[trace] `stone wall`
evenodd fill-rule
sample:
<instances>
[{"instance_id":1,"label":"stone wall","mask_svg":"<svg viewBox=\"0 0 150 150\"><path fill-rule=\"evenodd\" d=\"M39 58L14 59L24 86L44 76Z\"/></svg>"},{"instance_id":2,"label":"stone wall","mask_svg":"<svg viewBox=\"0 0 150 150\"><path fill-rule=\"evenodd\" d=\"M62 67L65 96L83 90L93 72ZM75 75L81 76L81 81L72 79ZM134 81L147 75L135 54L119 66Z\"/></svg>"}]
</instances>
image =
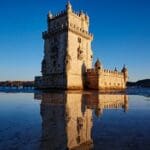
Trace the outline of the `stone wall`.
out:
<instances>
[{"instance_id":1,"label":"stone wall","mask_svg":"<svg viewBox=\"0 0 150 150\"><path fill-rule=\"evenodd\" d=\"M50 19L48 15L48 28L47 31L43 32L44 46L44 56L42 62L42 69L41 67L42 73L42 81L40 85L40 88L61 88L66 89L67 84L66 73L66 65L65 67L66 61L65 63L66 56L67 38L67 26L66 21L67 23L67 17L65 12L63 12L63 13L52 18L51 17Z\"/></svg>"},{"instance_id":2,"label":"stone wall","mask_svg":"<svg viewBox=\"0 0 150 150\"><path fill-rule=\"evenodd\" d=\"M94 69L88 69L86 73L86 83L85 87L88 89L98 89L99 81L98 80L99 76L96 70Z\"/></svg>"},{"instance_id":3,"label":"stone wall","mask_svg":"<svg viewBox=\"0 0 150 150\"><path fill-rule=\"evenodd\" d=\"M56 73L60 73L64 72L65 61L66 47L66 42L67 38L66 40L67 33L63 32L63 33L55 35L55 36L50 37L50 38L45 40L44 51L45 55L44 53L44 57L46 64L46 74Z\"/></svg>"},{"instance_id":4,"label":"stone wall","mask_svg":"<svg viewBox=\"0 0 150 150\"><path fill-rule=\"evenodd\" d=\"M124 80L124 74L121 72L106 70L100 70L99 73L99 89L125 89L126 85L126 82Z\"/></svg>"},{"instance_id":5,"label":"stone wall","mask_svg":"<svg viewBox=\"0 0 150 150\"><path fill-rule=\"evenodd\" d=\"M93 69L89 69L87 70L86 79L87 83L87 87L91 89L110 90L116 90L114 89L121 90L126 88L126 81L124 79L124 74L122 72L107 70L103 69L97 70Z\"/></svg>"},{"instance_id":6,"label":"stone wall","mask_svg":"<svg viewBox=\"0 0 150 150\"><path fill-rule=\"evenodd\" d=\"M92 66L92 60L93 56L91 48L91 42L93 38L93 37L88 31L88 25L86 16L83 14L78 14L71 12L69 12L68 15L68 37L67 52L70 58L67 69L67 88L70 89L83 89L84 87L84 74L87 68L91 68Z\"/></svg>"},{"instance_id":7,"label":"stone wall","mask_svg":"<svg viewBox=\"0 0 150 150\"><path fill-rule=\"evenodd\" d=\"M46 76L39 77L35 77L35 87L41 89L47 89L45 88L50 89L66 89L67 85L66 76L66 74L60 73L56 73L58 74L53 74Z\"/></svg>"}]
</instances>

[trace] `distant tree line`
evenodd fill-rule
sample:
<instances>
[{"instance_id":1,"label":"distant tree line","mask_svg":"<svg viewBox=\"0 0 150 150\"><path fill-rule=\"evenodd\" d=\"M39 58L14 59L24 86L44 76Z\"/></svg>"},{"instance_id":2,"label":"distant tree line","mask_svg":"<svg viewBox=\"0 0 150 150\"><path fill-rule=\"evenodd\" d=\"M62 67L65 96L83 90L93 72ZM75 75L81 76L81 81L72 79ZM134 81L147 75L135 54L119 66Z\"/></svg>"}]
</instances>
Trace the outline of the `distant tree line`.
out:
<instances>
[{"instance_id":1,"label":"distant tree line","mask_svg":"<svg viewBox=\"0 0 150 150\"><path fill-rule=\"evenodd\" d=\"M7 87L19 87L17 88L22 87L24 87L22 88L27 87L34 87L34 81L0 81L0 86Z\"/></svg>"},{"instance_id":2,"label":"distant tree line","mask_svg":"<svg viewBox=\"0 0 150 150\"><path fill-rule=\"evenodd\" d=\"M131 86L142 87L150 87L150 79L143 79L145 80L140 80L136 82L127 82L127 86Z\"/></svg>"},{"instance_id":3,"label":"distant tree line","mask_svg":"<svg viewBox=\"0 0 150 150\"><path fill-rule=\"evenodd\" d=\"M17 88L22 87L24 87L22 88L27 87L34 87L34 81L0 81L0 86L3 87L19 87ZM133 86L140 87L150 87L150 79L143 79L145 80L140 80L136 82L127 82L127 86L129 87Z\"/></svg>"}]
</instances>

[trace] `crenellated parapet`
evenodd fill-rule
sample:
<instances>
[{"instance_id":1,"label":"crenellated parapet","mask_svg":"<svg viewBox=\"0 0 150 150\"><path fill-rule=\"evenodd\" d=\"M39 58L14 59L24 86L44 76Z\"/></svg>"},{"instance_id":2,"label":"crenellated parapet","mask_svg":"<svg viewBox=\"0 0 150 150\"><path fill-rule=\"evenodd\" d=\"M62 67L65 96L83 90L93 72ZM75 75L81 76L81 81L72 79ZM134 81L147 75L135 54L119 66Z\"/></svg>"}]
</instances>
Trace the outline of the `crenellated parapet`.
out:
<instances>
[{"instance_id":1,"label":"crenellated parapet","mask_svg":"<svg viewBox=\"0 0 150 150\"><path fill-rule=\"evenodd\" d=\"M51 35L54 35L61 32L66 31L67 31L68 27L68 24L66 23L61 23L63 24L58 24L52 28L48 31L46 31L42 32L42 38L45 39L49 38Z\"/></svg>"},{"instance_id":2,"label":"crenellated parapet","mask_svg":"<svg viewBox=\"0 0 150 150\"><path fill-rule=\"evenodd\" d=\"M67 11L65 10L63 10L55 14L49 13L48 14L48 19L50 20L54 20L63 16L67 14ZM77 12L73 10L69 13L77 17L82 18L89 22L89 16L85 13L81 12L83 11Z\"/></svg>"},{"instance_id":3,"label":"crenellated parapet","mask_svg":"<svg viewBox=\"0 0 150 150\"><path fill-rule=\"evenodd\" d=\"M53 27L48 31L44 31L42 34L43 39L46 39L47 38L51 35L59 33L65 30L68 31L68 30L77 34L87 39L93 40L93 34L89 33L91 32L86 31L83 29L79 27L74 24L70 23L70 24L65 23L59 24L59 23Z\"/></svg>"},{"instance_id":4,"label":"crenellated parapet","mask_svg":"<svg viewBox=\"0 0 150 150\"><path fill-rule=\"evenodd\" d=\"M85 13L81 12L83 11L78 12L72 11L70 14L78 18L79 19L81 19L87 22L88 24L89 22L89 16Z\"/></svg>"},{"instance_id":5,"label":"crenellated parapet","mask_svg":"<svg viewBox=\"0 0 150 150\"><path fill-rule=\"evenodd\" d=\"M79 27L72 23L70 23L68 27L69 31L71 31L83 37L88 39L93 40L93 34L92 34L89 32Z\"/></svg>"},{"instance_id":6,"label":"crenellated parapet","mask_svg":"<svg viewBox=\"0 0 150 150\"><path fill-rule=\"evenodd\" d=\"M89 22L89 17L86 12L85 14L83 11L77 12L73 10L71 4L67 4L66 7L66 9L59 12L55 14L52 14L50 11L47 16L48 16L48 21L52 21L62 17L63 16L67 15L69 18L69 15L72 15L79 18L80 19L81 19L87 22L88 24Z\"/></svg>"},{"instance_id":7,"label":"crenellated parapet","mask_svg":"<svg viewBox=\"0 0 150 150\"><path fill-rule=\"evenodd\" d=\"M68 13L66 12L68 11L64 10L56 14L54 14L54 15L50 13L49 15L48 13L48 21L51 21L57 19L66 15Z\"/></svg>"},{"instance_id":8,"label":"crenellated parapet","mask_svg":"<svg viewBox=\"0 0 150 150\"><path fill-rule=\"evenodd\" d=\"M110 70L106 69L101 69L103 70L99 70L99 73L104 75L115 76L121 77L125 75L122 73L122 72Z\"/></svg>"},{"instance_id":9,"label":"crenellated parapet","mask_svg":"<svg viewBox=\"0 0 150 150\"><path fill-rule=\"evenodd\" d=\"M68 29L68 31L70 31L76 34L77 34L82 37L88 39L93 40L93 35L88 31L89 29L89 16L85 13L82 12L84 11L76 12L72 9L72 7L70 3L67 3L66 8L66 9L58 13L53 15L50 11L47 16L48 26L48 34L54 34L60 32L65 30L63 29ZM47 33L46 35L44 31L43 36L45 38L47 38Z\"/></svg>"},{"instance_id":10,"label":"crenellated parapet","mask_svg":"<svg viewBox=\"0 0 150 150\"><path fill-rule=\"evenodd\" d=\"M92 74L90 75L95 74L103 75L114 76L119 76L117 77L122 76L120 77L124 76L123 72L115 71L106 69L102 69L98 70L94 68L90 69L87 69L87 74Z\"/></svg>"}]
</instances>

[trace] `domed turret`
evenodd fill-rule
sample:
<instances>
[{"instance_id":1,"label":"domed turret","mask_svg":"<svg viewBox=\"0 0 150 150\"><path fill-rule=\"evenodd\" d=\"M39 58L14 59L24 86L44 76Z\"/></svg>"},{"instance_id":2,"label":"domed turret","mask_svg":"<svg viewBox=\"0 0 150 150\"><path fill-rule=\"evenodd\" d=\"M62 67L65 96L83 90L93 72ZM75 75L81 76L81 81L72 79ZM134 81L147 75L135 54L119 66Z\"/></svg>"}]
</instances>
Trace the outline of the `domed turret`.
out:
<instances>
[{"instance_id":1,"label":"domed turret","mask_svg":"<svg viewBox=\"0 0 150 150\"><path fill-rule=\"evenodd\" d=\"M102 65L100 61L99 60L98 58L95 64L95 69L100 70L98 69L102 69Z\"/></svg>"},{"instance_id":2,"label":"domed turret","mask_svg":"<svg viewBox=\"0 0 150 150\"><path fill-rule=\"evenodd\" d=\"M126 72L127 70L126 66L124 65L122 69L122 72Z\"/></svg>"}]
</instances>

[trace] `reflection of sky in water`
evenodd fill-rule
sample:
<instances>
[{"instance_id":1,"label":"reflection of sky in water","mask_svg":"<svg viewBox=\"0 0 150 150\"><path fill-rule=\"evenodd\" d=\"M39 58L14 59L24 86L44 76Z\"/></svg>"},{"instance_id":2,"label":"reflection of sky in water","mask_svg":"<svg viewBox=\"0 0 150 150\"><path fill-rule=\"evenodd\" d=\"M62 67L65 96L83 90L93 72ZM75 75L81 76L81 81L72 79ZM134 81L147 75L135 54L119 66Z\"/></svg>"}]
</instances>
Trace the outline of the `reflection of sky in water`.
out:
<instances>
[{"instance_id":1,"label":"reflection of sky in water","mask_svg":"<svg viewBox=\"0 0 150 150\"><path fill-rule=\"evenodd\" d=\"M16 148L21 149L21 147L26 148L30 147L30 149L33 145L35 148L37 144L37 140L39 140L41 135L41 126L40 107L40 101L36 101L32 98L34 98L34 94L7 94L0 93L0 149L11 149Z\"/></svg>"},{"instance_id":2,"label":"reflection of sky in water","mask_svg":"<svg viewBox=\"0 0 150 150\"><path fill-rule=\"evenodd\" d=\"M105 149L110 149L110 147L113 149L121 149L119 148L126 149L133 149L146 150L150 149L150 142L149 144L150 138L150 101L145 101L143 96L138 96L132 95L134 96L129 96L129 101L128 105L129 105L128 111L124 113L122 109L116 110L105 110L102 116L98 118L94 115L93 124L93 130L92 128L93 133L92 135L95 147L95 149L100 149L98 148Z\"/></svg>"},{"instance_id":3,"label":"reflection of sky in water","mask_svg":"<svg viewBox=\"0 0 150 150\"><path fill-rule=\"evenodd\" d=\"M142 96L131 95L126 98L124 95L102 95L102 96L95 94L88 93L83 95L77 92L75 93L64 93L54 94L47 93L40 95L35 95L32 93L0 93L0 149L46 149L46 150L67 148L88 148L93 147L96 149L109 150L110 148L116 150L124 149L149 150L150 148L150 108L150 99ZM33 99L35 97L42 100ZM127 98L126 103L123 99Z\"/></svg>"}]
</instances>

